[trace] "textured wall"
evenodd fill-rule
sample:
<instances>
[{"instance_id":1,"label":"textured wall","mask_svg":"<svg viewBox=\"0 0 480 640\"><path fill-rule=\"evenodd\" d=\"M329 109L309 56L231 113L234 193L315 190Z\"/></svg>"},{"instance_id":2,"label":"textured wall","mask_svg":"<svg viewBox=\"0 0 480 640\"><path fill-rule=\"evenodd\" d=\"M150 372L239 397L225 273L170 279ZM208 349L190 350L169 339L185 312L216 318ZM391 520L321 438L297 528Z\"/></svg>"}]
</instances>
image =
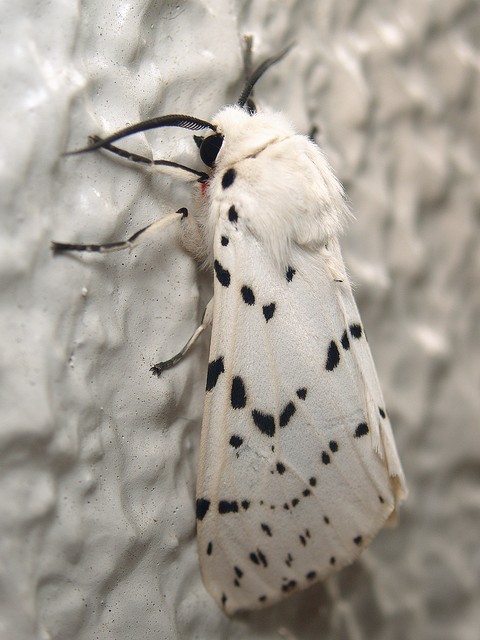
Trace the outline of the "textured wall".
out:
<instances>
[{"instance_id":1,"label":"textured wall","mask_svg":"<svg viewBox=\"0 0 480 640\"><path fill-rule=\"evenodd\" d=\"M53 0L48 3L4 3L0 11L1 117L1 219L0 640L41 638L59 640L191 638L394 639L476 640L480 626L480 458L479 129L480 9L476 0L399 0L393 6L380 0L201 1L87 0L77 4ZM97 154L61 159L61 152L84 143L88 134L106 132L154 115L181 111L207 118L237 94L242 75L241 35L253 31L258 60L296 40L297 48L262 80L256 96L285 111L301 132L319 125L318 139L345 185L357 218L342 243L376 361L411 491L397 529L384 531L357 564L277 607L227 620L205 591L199 573L194 527L194 492L207 348L206 342L160 381L149 374L149 364L178 350L197 324L208 293L190 258L178 249L170 232L128 255L51 258L49 239L98 241L121 238L156 218L189 203L189 188ZM138 152L195 163L196 150L186 132L139 135L134 147Z\"/></svg>"}]
</instances>

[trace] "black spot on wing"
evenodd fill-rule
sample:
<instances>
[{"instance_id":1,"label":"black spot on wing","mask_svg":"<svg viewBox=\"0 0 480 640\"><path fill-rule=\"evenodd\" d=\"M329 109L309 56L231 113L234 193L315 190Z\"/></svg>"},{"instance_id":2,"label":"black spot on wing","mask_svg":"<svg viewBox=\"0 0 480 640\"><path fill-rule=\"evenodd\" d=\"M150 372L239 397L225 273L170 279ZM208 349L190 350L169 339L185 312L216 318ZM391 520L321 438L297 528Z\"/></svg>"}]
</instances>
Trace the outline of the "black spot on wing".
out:
<instances>
[{"instance_id":1,"label":"black spot on wing","mask_svg":"<svg viewBox=\"0 0 480 640\"><path fill-rule=\"evenodd\" d=\"M351 336L356 339L357 339L361 338L362 334L362 329L361 325L357 323L354 323L349 326Z\"/></svg>"},{"instance_id":2,"label":"black spot on wing","mask_svg":"<svg viewBox=\"0 0 480 640\"><path fill-rule=\"evenodd\" d=\"M362 541L363 540L361 535L357 535L353 540L354 542L357 546L361 545Z\"/></svg>"},{"instance_id":3,"label":"black spot on wing","mask_svg":"<svg viewBox=\"0 0 480 640\"><path fill-rule=\"evenodd\" d=\"M290 420L296 412L296 408L293 402L289 402L285 407L282 412L280 416L279 423L280 427L283 427L287 426Z\"/></svg>"},{"instance_id":4,"label":"black spot on wing","mask_svg":"<svg viewBox=\"0 0 480 640\"><path fill-rule=\"evenodd\" d=\"M345 330L342 336L341 341L342 346L345 350L349 350L350 346L350 344L348 336L347 331Z\"/></svg>"},{"instance_id":5,"label":"black spot on wing","mask_svg":"<svg viewBox=\"0 0 480 640\"><path fill-rule=\"evenodd\" d=\"M207 546L206 552L209 557L212 553L213 549L213 545L211 541L210 541Z\"/></svg>"},{"instance_id":6,"label":"black spot on wing","mask_svg":"<svg viewBox=\"0 0 480 640\"><path fill-rule=\"evenodd\" d=\"M294 579L290 580L284 584L283 583L281 588L284 593L288 593L293 590L297 585L297 583Z\"/></svg>"},{"instance_id":7,"label":"black spot on wing","mask_svg":"<svg viewBox=\"0 0 480 640\"><path fill-rule=\"evenodd\" d=\"M207 392L212 390L217 383L219 377L224 371L224 361L223 357L220 357L215 360L211 361L208 366L207 378L206 389Z\"/></svg>"},{"instance_id":8,"label":"black spot on wing","mask_svg":"<svg viewBox=\"0 0 480 640\"><path fill-rule=\"evenodd\" d=\"M224 269L218 260L214 260L214 268L216 276L221 285L225 287L229 287L231 278L229 270Z\"/></svg>"},{"instance_id":9,"label":"black spot on wing","mask_svg":"<svg viewBox=\"0 0 480 640\"><path fill-rule=\"evenodd\" d=\"M261 432L270 437L273 437L275 430L275 420L273 416L269 414L266 414L258 410L254 409L252 412L252 416L254 423Z\"/></svg>"},{"instance_id":10,"label":"black spot on wing","mask_svg":"<svg viewBox=\"0 0 480 640\"><path fill-rule=\"evenodd\" d=\"M272 537L272 534L271 529L269 525L264 523L261 523L261 530L265 532L267 536Z\"/></svg>"},{"instance_id":11,"label":"black spot on wing","mask_svg":"<svg viewBox=\"0 0 480 640\"><path fill-rule=\"evenodd\" d=\"M296 271L293 267L289 266L287 269L286 274L285 274L287 282L291 282L296 272Z\"/></svg>"},{"instance_id":12,"label":"black spot on wing","mask_svg":"<svg viewBox=\"0 0 480 640\"><path fill-rule=\"evenodd\" d=\"M326 370L331 371L338 365L340 360L340 356L338 348L335 342L332 340L329 345L326 364L325 366Z\"/></svg>"},{"instance_id":13,"label":"black spot on wing","mask_svg":"<svg viewBox=\"0 0 480 640\"><path fill-rule=\"evenodd\" d=\"M221 238L221 242L222 246L228 246L229 242L229 238L225 236L222 236Z\"/></svg>"},{"instance_id":14,"label":"black spot on wing","mask_svg":"<svg viewBox=\"0 0 480 640\"><path fill-rule=\"evenodd\" d=\"M313 570L309 572L305 576L307 580L312 580L316 578L316 571Z\"/></svg>"},{"instance_id":15,"label":"black spot on wing","mask_svg":"<svg viewBox=\"0 0 480 640\"><path fill-rule=\"evenodd\" d=\"M365 423L361 423L356 427L355 431L355 435L354 433L355 438L359 438L368 434L369 432L369 428L367 424Z\"/></svg>"},{"instance_id":16,"label":"black spot on wing","mask_svg":"<svg viewBox=\"0 0 480 640\"><path fill-rule=\"evenodd\" d=\"M276 306L275 303L271 303L268 305L264 305L262 308L263 314L266 321L267 322L273 317L275 310Z\"/></svg>"},{"instance_id":17,"label":"black spot on wing","mask_svg":"<svg viewBox=\"0 0 480 640\"><path fill-rule=\"evenodd\" d=\"M243 572L238 566L234 566L234 570L237 577L238 578L242 578L243 574Z\"/></svg>"},{"instance_id":18,"label":"black spot on wing","mask_svg":"<svg viewBox=\"0 0 480 640\"><path fill-rule=\"evenodd\" d=\"M237 435L232 435L230 439L229 443L232 447L236 449L240 447L243 443L243 438Z\"/></svg>"},{"instance_id":19,"label":"black spot on wing","mask_svg":"<svg viewBox=\"0 0 480 640\"><path fill-rule=\"evenodd\" d=\"M309 482L310 486L315 487L317 483L317 479L314 477L310 477Z\"/></svg>"},{"instance_id":20,"label":"black spot on wing","mask_svg":"<svg viewBox=\"0 0 480 640\"><path fill-rule=\"evenodd\" d=\"M235 223L238 221L238 214L234 205L231 205L228 212L228 218L230 222Z\"/></svg>"},{"instance_id":21,"label":"black spot on wing","mask_svg":"<svg viewBox=\"0 0 480 640\"><path fill-rule=\"evenodd\" d=\"M231 404L232 408L237 409L245 408L247 400L245 386L243 380L240 376L235 376L232 381L231 392Z\"/></svg>"},{"instance_id":22,"label":"black spot on wing","mask_svg":"<svg viewBox=\"0 0 480 640\"><path fill-rule=\"evenodd\" d=\"M305 388L301 388L296 391L296 393L297 397L302 400L305 400L307 393L307 389Z\"/></svg>"},{"instance_id":23,"label":"black spot on wing","mask_svg":"<svg viewBox=\"0 0 480 640\"><path fill-rule=\"evenodd\" d=\"M237 501L231 501L221 500L218 504L218 512L221 514L234 513L238 513L238 509L239 510Z\"/></svg>"},{"instance_id":24,"label":"black spot on wing","mask_svg":"<svg viewBox=\"0 0 480 640\"><path fill-rule=\"evenodd\" d=\"M243 500L241 503L242 508L245 510L247 510L249 508L250 504L251 503L247 500Z\"/></svg>"},{"instance_id":25,"label":"black spot on wing","mask_svg":"<svg viewBox=\"0 0 480 640\"><path fill-rule=\"evenodd\" d=\"M255 297L252 289L245 285L241 288L241 292L243 300L246 304L251 306L255 304Z\"/></svg>"},{"instance_id":26,"label":"black spot on wing","mask_svg":"<svg viewBox=\"0 0 480 640\"><path fill-rule=\"evenodd\" d=\"M286 469L284 464L279 462L276 466L277 472L281 475L283 475L285 473Z\"/></svg>"},{"instance_id":27,"label":"black spot on wing","mask_svg":"<svg viewBox=\"0 0 480 640\"><path fill-rule=\"evenodd\" d=\"M196 500L196 515L197 519L201 521L205 516L210 506L210 501L204 498L200 498Z\"/></svg>"},{"instance_id":28,"label":"black spot on wing","mask_svg":"<svg viewBox=\"0 0 480 640\"><path fill-rule=\"evenodd\" d=\"M223 189L230 187L233 183L236 177L236 173L235 169L231 168L230 168L223 175L221 184Z\"/></svg>"},{"instance_id":29,"label":"black spot on wing","mask_svg":"<svg viewBox=\"0 0 480 640\"><path fill-rule=\"evenodd\" d=\"M380 407L379 408L379 412L380 416L384 419L386 418L386 413L384 409Z\"/></svg>"},{"instance_id":30,"label":"black spot on wing","mask_svg":"<svg viewBox=\"0 0 480 640\"><path fill-rule=\"evenodd\" d=\"M321 457L323 464L327 465L331 463L331 458L330 454L326 451L322 451ZM332 440L329 443L329 447L332 454L336 453L338 450L338 444L336 441Z\"/></svg>"},{"instance_id":31,"label":"black spot on wing","mask_svg":"<svg viewBox=\"0 0 480 640\"><path fill-rule=\"evenodd\" d=\"M266 557L261 550L257 548L256 552L254 552L250 553L249 557L251 561L255 564L259 566L260 566L261 563L264 567L268 567L268 562Z\"/></svg>"}]
</instances>

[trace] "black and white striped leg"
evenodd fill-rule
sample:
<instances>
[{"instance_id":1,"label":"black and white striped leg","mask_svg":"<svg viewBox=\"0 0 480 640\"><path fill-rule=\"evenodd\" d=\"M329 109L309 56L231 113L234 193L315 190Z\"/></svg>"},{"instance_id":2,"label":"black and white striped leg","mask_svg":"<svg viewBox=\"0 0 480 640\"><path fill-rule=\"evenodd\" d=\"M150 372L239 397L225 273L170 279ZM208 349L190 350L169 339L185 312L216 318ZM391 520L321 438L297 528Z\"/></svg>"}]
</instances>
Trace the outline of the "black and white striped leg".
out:
<instances>
[{"instance_id":1,"label":"black and white striped leg","mask_svg":"<svg viewBox=\"0 0 480 640\"><path fill-rule=\"evenodd\" d=\"M182 176L188 181L196 181L202 183L208 181L209 177L207 173L195 170L179 163L173 161L163 160L154 160L138 154L133 153L109 143L104 143L101 148L111 152L127 160L138 164L142 164L153 168L157 168L163 173L177 177L179 171L183 171L186 175ZM90 136L89 141L93 146L103 140L98 136Z\"/></svg>"},{"instance_id":2,"label":"black and white striped leg","mask_svg":"<svg viewBox=\"0 0 480 640\"><path fill-rule=\"evenodd\" d=\"M211 324L213 315L213 297L209 302L206 308L203 316L201 325L197 328L191 337L182 349L178 353L168 360L163 362L158 363L151 367L150 371L155 375L160 376L162 372L173 367L183 358L206 328Z\"/></svg>"},{"instance_id":3,"label":"black and white striped leg","mask_svg":"<svg viewBox=\"0 0 480 640\"><path fill-rule=\"evenodd\" d=\"M127 249L131 249L140 244L153 235L163 230L172 224L188 216L188 209L182 208L176 212L168 215L158 220L136 232L127 240L100 244L71 244L52 241L51 246L54 255L69 252L90 252L107 253Z\"/></svg>"}]
</instances>

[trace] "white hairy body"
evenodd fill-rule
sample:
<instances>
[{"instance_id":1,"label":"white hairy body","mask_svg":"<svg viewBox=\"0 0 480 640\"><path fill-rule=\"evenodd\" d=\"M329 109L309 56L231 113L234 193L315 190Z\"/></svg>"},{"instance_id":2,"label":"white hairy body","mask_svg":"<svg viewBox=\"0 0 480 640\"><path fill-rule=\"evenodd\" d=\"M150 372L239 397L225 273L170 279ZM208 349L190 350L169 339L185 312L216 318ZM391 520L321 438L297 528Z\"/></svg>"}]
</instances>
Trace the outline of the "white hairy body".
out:
<instances>
[{"instance_id":1,"label":"white hairy body","mask_svg":"<svg viewBox=\"0 0 480 640\"><path fill-rule=\"evenodd\" d=\"M197 528L201 569L206 587L227 613L269 605L351 563L386 523L394 521L399 503L406 495L405 481L378 380L339 248L338 236L348 216L343 191L318 146L305 136L296 134L279 114L249 114L238 107L225 107L212 122L224 138L208 183L202 187L201 205L184 222L184 245L214 273L214 295L206 319L212 318L212 334L197 486Z\"/></svg>"}]
</instances>

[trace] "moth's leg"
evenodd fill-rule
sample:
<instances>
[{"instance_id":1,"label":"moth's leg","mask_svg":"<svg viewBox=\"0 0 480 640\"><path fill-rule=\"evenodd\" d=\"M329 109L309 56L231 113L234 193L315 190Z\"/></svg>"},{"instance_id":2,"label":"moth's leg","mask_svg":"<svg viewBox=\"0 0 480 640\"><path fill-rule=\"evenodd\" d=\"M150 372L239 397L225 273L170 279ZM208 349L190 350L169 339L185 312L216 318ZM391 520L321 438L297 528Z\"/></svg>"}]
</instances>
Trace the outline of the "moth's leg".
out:
<instances>
[{"instance_id":1,"label":"moth's leg","mask_svg":"<svg viewBox=\"0 0 480 640\"><path fill-rule=\"evenodd\" d=\"M186 208L181 208L176 212L168 215L156 221L136 232L125 241L121 241L99 244L71 244L52 241L51 246L54 255L72 251L83 252L94 252L105 253L127 249L132 249L153 235L163 230L173 223L181 220L187 216L188 212Z\"/></svg>"},{"instance_id":2,"label":"moth's leg","mask_svg":"<svg viewBox=\"0 0 480 640\"><path fill-rule=\"evenodd\" d=\"M245 83L247 83L252 75L253 68L252 59L253 35L249 34L250 35L244 35L244 50L243 54L244 62L244 71ZM254 99L254 89L252 88L248 99L246 104L248 111L252 114L256 113L257 109Z\"/></svg>"},{"instance_id":3,"label":"moth's leg","mask_svg":"<svg viewBox=\"0 0 480 640\"><path fill-rule=\"evenodd\" d=\"M318 132L319 134L319 129L317 125L316 124L312 124L309 133L307 134L310 139L314 142L316 143L316 136Z\"/></svg>"},{"instance_id":4,"label":"moth's leg","mask_svg":"<svg viewBox=\"0 0 480 640\"><path fill-rule=\"evenodd\" d=\"M244 68L245 82L251 77L253 68L252 62L253 34L246 34L243 36L244 42L244 55L243 53L244 61Z\"/></svg>"},{"instance_id":5,"label":"moth's leg","mask_svg":"<svg viewBox=\"0 0 480 640\"><path fill-rule=\"evenodd\" d=\"M141 155L130 152L109 143L105 143L100 148L107 150L129 161L139 164L142 164L157 169L163 173L177 177L179 176L179 172L184 172L183 178L188 181L196 181L202 183L207 181L209 177L207 173L195 170L182 164L166 160L154 160ZM93 146L102 140L99 136L89 136L89 141Z\"/></svg>"},{"instance_id":6,"label":"moth's leg","mask_svg":"<svg viewBox=\"0 0 480 640\"><path fill-rule=\"evenodd\" d=\"M183 348L178 353L168 360L163 362L158 363L151 367L150 371L155 375L160 376L162 372L173 367L183 358L206 328L211 324L213 315L213 297L209 302L205 310L200 326L195 331Z\"/></svg>"}]
</instances>

